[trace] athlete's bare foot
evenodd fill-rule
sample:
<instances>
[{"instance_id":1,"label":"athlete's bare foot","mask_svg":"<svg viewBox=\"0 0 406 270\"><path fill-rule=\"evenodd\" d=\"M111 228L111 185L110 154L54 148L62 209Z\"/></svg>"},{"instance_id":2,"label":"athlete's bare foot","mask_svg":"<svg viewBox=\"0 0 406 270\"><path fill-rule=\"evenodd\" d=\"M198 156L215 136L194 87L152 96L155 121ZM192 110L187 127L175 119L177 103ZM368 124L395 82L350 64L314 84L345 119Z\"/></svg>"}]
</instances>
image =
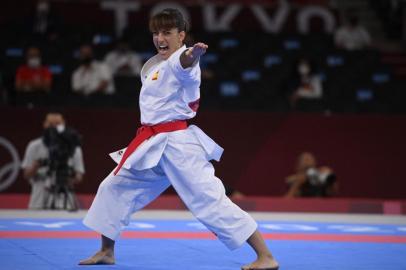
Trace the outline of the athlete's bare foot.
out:
<instances>
[{"instance_id":1,"label":"athlete's bare foot","mask_svg":"<svg viewBox=\"0 0 406 270\"><path fill-rule=\"evenodd\" d=\"M80 261L79 264L80 265L88 265L105 264L110 265L115 264L114 252L108 250L106 251L99 251L91 257Z\"/></svg>"},{"instance_id":2,"label":"athlete's bare foot","mask_svg":"<svg viewBox=\"0 0 406 270\"><path fill-rule=\"evenodd\" d=\"M258 269L273 269L277 270L279 266L275 259L271 256L273 255L270 255L266 256L259 257L253 262L251 264L245 265L240 269L244 270L248 270L253 269L257 270Z\"/></svg>"},{"instance_id":3,"label":"athlete's bare foot","mask_svg":"<svg viewBox=\"0 0 406 270\"><path fill-rule=\"evenodd\" d=\"M248 238L247 242L254 250L257 256L256 260L250 264L246 265L242 267L242 270L257 270L261 269L266 270L277 270L278 268L278 264L271 253L266 245L262 236L258 230L257 230Z\"/></svg>"}]
</instances>

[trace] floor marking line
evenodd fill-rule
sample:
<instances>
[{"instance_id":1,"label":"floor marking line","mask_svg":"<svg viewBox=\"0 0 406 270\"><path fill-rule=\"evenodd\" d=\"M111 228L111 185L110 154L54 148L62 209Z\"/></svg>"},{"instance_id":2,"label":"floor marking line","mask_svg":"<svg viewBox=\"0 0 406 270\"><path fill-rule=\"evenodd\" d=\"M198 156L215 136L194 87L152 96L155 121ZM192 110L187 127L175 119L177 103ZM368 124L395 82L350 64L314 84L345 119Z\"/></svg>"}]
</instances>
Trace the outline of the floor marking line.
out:
<instances>
[{"instance_id":1,"label":"floor marking line","mask_svg":"<svg viewBox=\"0 0 406 270\"><path fill-rule=\"evenodd\" d=\"M406 243L406 236L392 235L366 235L344 234L335 234L293 233L263 233L263 237L268 240L308 241L348 242L386 243ZM0 238L19 238L34 239L41 238L56 239L97 238L101 236L97 233L92 231L0 231ZM125 231L121 234L121 238L126 239L210 239L216 239L213 233L207 232L153 232Z\"/></svg>"}]
</instances>

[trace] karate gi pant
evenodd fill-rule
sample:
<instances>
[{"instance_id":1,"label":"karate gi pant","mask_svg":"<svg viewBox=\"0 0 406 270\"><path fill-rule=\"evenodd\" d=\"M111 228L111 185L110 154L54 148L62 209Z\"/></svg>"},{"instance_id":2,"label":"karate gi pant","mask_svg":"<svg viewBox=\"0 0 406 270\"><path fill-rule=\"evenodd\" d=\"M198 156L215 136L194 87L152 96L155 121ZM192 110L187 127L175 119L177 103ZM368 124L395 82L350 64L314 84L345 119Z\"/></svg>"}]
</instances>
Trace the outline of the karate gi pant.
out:
<instances>
[{"instance_id":1,"label":"karate gi pant","mask_svg":"<svg viewBox=\"0 0 406 270\"><path fill-rule=\"evenodd\" d=\"M110 173L100 185L96 196L84 220L84 225L115 241L119 237L120 233L129 223L132 214L144 207L156 198L165 190L172 185L182 200L195 217L220 239L231 250L240 247L254 232L257 228L257 224L249 214L242 210L227 197L222 182L215 176L213 166L207 159L206 153L198 141L187 142L170 138L156 167L144 170L127 169L123 167L117 175Z\"/></svg>"}]
</instances>

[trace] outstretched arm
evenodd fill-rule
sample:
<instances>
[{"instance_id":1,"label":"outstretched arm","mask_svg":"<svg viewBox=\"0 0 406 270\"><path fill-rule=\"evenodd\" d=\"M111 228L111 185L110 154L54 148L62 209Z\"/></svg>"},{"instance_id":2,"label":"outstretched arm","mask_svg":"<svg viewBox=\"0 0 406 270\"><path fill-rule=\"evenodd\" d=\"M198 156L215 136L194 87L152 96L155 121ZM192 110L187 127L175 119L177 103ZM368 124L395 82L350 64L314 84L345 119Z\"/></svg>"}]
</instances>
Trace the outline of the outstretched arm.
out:
<instances>
[{"instance_id":1,"label":"outstretched arm","mask_svg":"<svg viewBox=\"0 0 406 270\"><path fill-rule=\"evenodd\" d=\"M205 53L208 47L209 46L205 44L200 42L198 43L197 43L192 47L182 53L180 57L180 62L183 68L185 69L192 66L192 65L199 57Z\"/></svg>"}]
</instances>

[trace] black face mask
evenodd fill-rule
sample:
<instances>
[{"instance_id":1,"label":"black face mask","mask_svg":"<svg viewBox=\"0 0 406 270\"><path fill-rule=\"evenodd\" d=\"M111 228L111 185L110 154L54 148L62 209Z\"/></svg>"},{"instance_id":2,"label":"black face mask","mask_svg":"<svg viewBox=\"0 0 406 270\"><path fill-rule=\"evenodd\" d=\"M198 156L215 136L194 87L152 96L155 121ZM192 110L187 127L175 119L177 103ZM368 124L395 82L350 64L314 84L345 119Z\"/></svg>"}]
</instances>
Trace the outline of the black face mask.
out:
<instances>
[{"instance_id":1,"label":"black face mask","mask_svg":"<svg viewBox=\"0 0 406 270\"><path fill-rule=\"evenodd\" d=\"M81 63L85 65L90 65L91 61L92 63L93 58L91 57L83 57L85 58L81 59Z\"/></svg>"}]
</instances>

